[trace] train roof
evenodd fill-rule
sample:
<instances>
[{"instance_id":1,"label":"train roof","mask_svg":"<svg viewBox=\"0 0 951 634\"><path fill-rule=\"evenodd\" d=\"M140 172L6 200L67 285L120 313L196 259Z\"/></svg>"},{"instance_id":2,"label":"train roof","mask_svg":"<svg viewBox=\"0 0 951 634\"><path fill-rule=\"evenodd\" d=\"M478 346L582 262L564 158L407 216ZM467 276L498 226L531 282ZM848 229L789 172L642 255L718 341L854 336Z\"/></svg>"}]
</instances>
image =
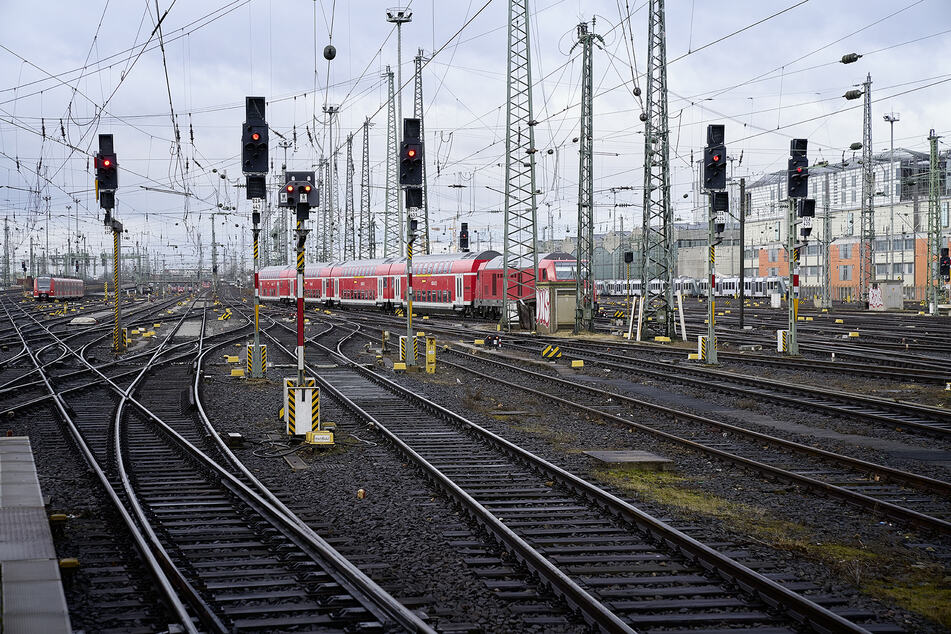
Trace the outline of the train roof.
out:
<instances>
[{"instance_id":1,"label":"train roof","mask_svg":"<svg viewBox=\"0 0 951 634\"><path fill-rule=\"evenodd\" d=\"M539 255L538 263L550 260L559 261L575 261L575 255L565 252L550 252ZM503 256L499 254L485 265L485 269L503 269ZM532 260L529 256L525 256L517 260L517 268L528 268L533 264Z\"/></svg>"},{"instance_id":2,"label":"train roof","mask_svg":"<svg viewBox=\"0 0 951 634\"><path fill-rule=\"evenodd\" d=\"M489 260L500 255L497 251L491 250L485 250L483 251L477 251L433 254L425 255L414 255L413 259L414 263L425 263L455 261ZM360 260L352 260L332 263L334 267L364 266L369 266L388 264L393 264L406 261L406 256L401 257L394 257Z\"/></svg>"}]
</instances>

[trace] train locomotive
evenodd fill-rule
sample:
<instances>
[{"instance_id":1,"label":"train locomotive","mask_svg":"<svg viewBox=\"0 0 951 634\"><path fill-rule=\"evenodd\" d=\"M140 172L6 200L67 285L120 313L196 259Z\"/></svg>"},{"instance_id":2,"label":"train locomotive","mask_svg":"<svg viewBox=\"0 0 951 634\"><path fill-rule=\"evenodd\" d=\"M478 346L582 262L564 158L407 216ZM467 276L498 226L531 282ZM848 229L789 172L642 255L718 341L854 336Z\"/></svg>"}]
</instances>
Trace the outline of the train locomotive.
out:
<instances>
[{"instance_id":1,"label":"train locomotive","mask_svg":"<svg viewBox=\"0 0 951 634\"><path fill-rule=\"evenodd\" d=\"M65 278L46 276L39 276L34 279L33 292L34 298L40 300L57 300L76 299L84 297L85 288L83 280L72 278Z\"/></svg>"},{"instance_id":2,"label":"train locomotive","mask_svg":"<svg viewBox=\"0 0 951 634\"><path fill-rule=\"evenodd\" d=\"M449 312L493 318L501 316L504 287L503 255L493 250L460 253L423 255L413 257L413 309L425 312ZM383 310L404 306L406 299L406 258L391 258L347 261L335 263L314 263L305 265L303 291L305 303L350 307L371 307ZM262 302L293 302L296 297L296 268L272 265L259 271L259 294ZM576 263L574 256L567 253L554 252L540 255L538 265L540 281L574 282ZM531 297L533 293L529 263L510 269L510 278L527 282L523 297Z\"/></svg>"}]
</instances>

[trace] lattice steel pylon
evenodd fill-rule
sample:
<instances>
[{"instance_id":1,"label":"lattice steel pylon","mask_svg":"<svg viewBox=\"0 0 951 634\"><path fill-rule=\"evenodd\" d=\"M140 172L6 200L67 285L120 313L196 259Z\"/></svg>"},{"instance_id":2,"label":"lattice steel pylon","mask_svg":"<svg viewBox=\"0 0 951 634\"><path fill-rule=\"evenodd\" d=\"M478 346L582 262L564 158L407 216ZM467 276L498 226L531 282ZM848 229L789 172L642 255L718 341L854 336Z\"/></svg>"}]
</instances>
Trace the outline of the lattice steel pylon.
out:
<instances>
[{"instance_id":1,"label":"lattice steel pylon","mask_svg":"<svg viewBox=\"0 0 951 634\"><path fill-rule=\"evenodd\" d=\"M871 82L870 73L863 84L864 90L862 158L862 194L860 260L860 296L863 303L868 301L869 291L874 275L875 216L874 207L874 198L875 192L871 129Z\"/></svg>"},{"instance_id":2,"label":"lattice steel pylon","mask_svg":"<svg viewBox=\"0 0 951 634\"><path fill-rule=\"evenodd\" d=\"M419 254L430 254L430 225L429 220L426 155L424 150L422 169L422 206L419 211L419 215L422 219L423 229L419 237L417 237L414 250ZM425 145L424 110L422 87L422 72L423 64L426 60L423 49L419 49L417 55L414 60L415 64L414 89L414 117L420 120L420 137Z\"/></svg>"},{"instance_id":3,"label":"lattice steel pylon","mask_svg":"<svg viewBox=\"0 0 951 634\"><path fill-rule=\"evenodd\" d=\"M538 265L536 222L536 211L534 121L532 114L531 73L528 0L509 0L505 161L503 270L505 291L503 295L501 322L507 330L517 312L517 303L523 298L534 294ZM517 272L514 276L509 273L513 270Z\"/></svg>"},{"instance_id":4,"label":"lattice steel pylon","mask_svg":"<svg viewBox=\"0 0 951 634\"><path fill-rule=\"evenodd\" d=\"M348 135L346 143L346 169L344 213L343 254L343 259L348 261L356 259L355 237L355 217L353 183L354 171L355 173L352 155L352 149L353 133Z\"/></svg>"},{"instance_id":5,"label":"lattice steel pylon","mask_svg":"<svg viewBox=\"0 0 951 634\"><path fill-rule=\"evenodd\" d=\"M577 27L578 40L572 48L580 44L582 48L582 88L579 145L578 231L576 261L576 308L574 332L594 331L594 282L593 261L594 239L593 196L593 48L596 40L604 41L599 35L589 32L587 23L580 23Z\"/></svg>"},{"instance_id":6,"label":"lattice steel pylon","mask_svg":"<svg viewBox=\"0 0 951 634\"><path fill-rule=\"evenodd\" d=\"M375 237L372 233L373 223L371 217L371 193L369 139L370 120L366 119L363 126L362 166L361 177L361 203L357 235L358 247L357 252L360 259L374 258L376 254Z\"/></svg>"},{"instance_id":7,"label":"lattice steel pylon","mask_svg":"<svg viewBox=\"0 0 951 634\"><path fill-rule=\"evenodd\" d=\"M929 203L928 212L926 297L929 307L929 315L938 316L938 305L940 282L939 256L941 247L940 200L940 180L938 142L939 137L932 128L928 138L930 145L929 185Z\"/></svg>"},{"instance_id":8,"label":"lattice steel pylon","mask_svg":"<svg viewBox=\"0 0 951 634\"><path fill-rule=\"evenodd\" d=\"M389 65L383 75L387 82L388 93L386 159L386 184L384 220L384 250L383 257L400 257L403 253L404 238L403 233L403 219L400 213L398 177L397 117L394 90L394 75Z\"/></svg>"},{"instance_id":9,"label":"lattice steel pylon","mask_svg":"<svg viewBox=\"0 0 951 634\"><path fill-rule=\"evenodd\" d=\"M642 290L643 313L648 319L649 328L664 336L673 336L672 283L674 262L672 257L673 223L670 199L668 103L667 94L665 13L663 0L649 0L646 111L641 115L645 128L643 223L641 249ZM662 284L652 285L650 280L660 280Z\"/></svg>"},{"instance_id":10,"label":"lattice steel pylon","mask_svg":"<svg viewBox=\"0 0 951 634\"><path fill-rule=\"evenodd\" d=\"M318 162L317 180L316 187L318 192L319 210L319 240L314 240L314 261L325 262L329 260L330 247L331 243L328 229L329 225L329 213L328 208L330 196L329 191L329 182L327 178L328 159L320 158Z\"/></svg>"}]
</instances>

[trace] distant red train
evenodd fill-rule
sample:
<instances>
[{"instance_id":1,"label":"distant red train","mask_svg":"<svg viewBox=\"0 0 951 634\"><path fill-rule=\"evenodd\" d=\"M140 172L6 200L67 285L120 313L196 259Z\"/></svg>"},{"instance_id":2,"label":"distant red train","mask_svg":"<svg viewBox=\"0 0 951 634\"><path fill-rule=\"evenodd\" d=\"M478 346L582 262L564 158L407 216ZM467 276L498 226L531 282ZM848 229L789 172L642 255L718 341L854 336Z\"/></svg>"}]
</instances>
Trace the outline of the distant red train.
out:
<instances>
[{"instance_id":1,"label":"distant red train","mask_svg":"<svg viewBox=\"0 0 951 634\"><path fill-rule=\"evenodd\" d=\"M413 263L414 309L422 311L443 311L499 318L502 309L503 277L503 257L497 251L490 251L414 256ZM387 258L336 263L318 263L305 266L303 294L306 302L330 305L374 307L385 309L404 305L406 292L406 258ZM296 269L282 265L263 268L258 275L261 301L293 301L296 296ZM572 254L555 252L542 255L538 260L540 281L574 282L576 261ZM529 281L531 276L526 267L510 272L510 277ZM530 290L522 295L529 298L534 292Z\"/></svg>"},{"instance_id":2,"label":"distant red train","mask_svg":"<svg viewBox=\"0 0 951 634\"><path fill-rule=\"evenodd\" d=\"M83 298L85 289L83 280L72 278L64 278L45 276L41 276L34 279L33 293L34 298L43 300L64 299L72 299Z\"/></svg>"}]
</instances>

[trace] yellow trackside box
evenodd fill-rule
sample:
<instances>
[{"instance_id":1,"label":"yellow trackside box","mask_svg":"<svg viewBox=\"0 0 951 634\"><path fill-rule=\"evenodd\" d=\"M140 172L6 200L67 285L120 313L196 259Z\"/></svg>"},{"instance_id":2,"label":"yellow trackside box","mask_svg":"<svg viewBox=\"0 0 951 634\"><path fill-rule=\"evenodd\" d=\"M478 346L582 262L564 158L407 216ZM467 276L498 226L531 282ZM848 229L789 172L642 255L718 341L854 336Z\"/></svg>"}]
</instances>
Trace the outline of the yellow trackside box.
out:
<instances>
[{"instance_id":1,"label":"yellow trackside box","mask_svg":"<svg viewBox=\"0 0 951 634\"><path fill-rule=\"evenodd\" d=\"M297 385L297 378L284 378L284 417L287 434L293 436L305 437L308 432L319 431L319 390L313 377L305 377L305 382L303 386Z\"/></svg>"},{"instance_id":2,"label":"yellow trackside box","mask_svg":"<svg viewBox=\"0 0 951 634\"><path fill-rule=\"evenodd\" d=\"M426 368L426 372L430 374L434 374L436 365L436 338L431 336L425 337L426 345L426 356L425 360Z\"/></svg>"}]
</instances>

